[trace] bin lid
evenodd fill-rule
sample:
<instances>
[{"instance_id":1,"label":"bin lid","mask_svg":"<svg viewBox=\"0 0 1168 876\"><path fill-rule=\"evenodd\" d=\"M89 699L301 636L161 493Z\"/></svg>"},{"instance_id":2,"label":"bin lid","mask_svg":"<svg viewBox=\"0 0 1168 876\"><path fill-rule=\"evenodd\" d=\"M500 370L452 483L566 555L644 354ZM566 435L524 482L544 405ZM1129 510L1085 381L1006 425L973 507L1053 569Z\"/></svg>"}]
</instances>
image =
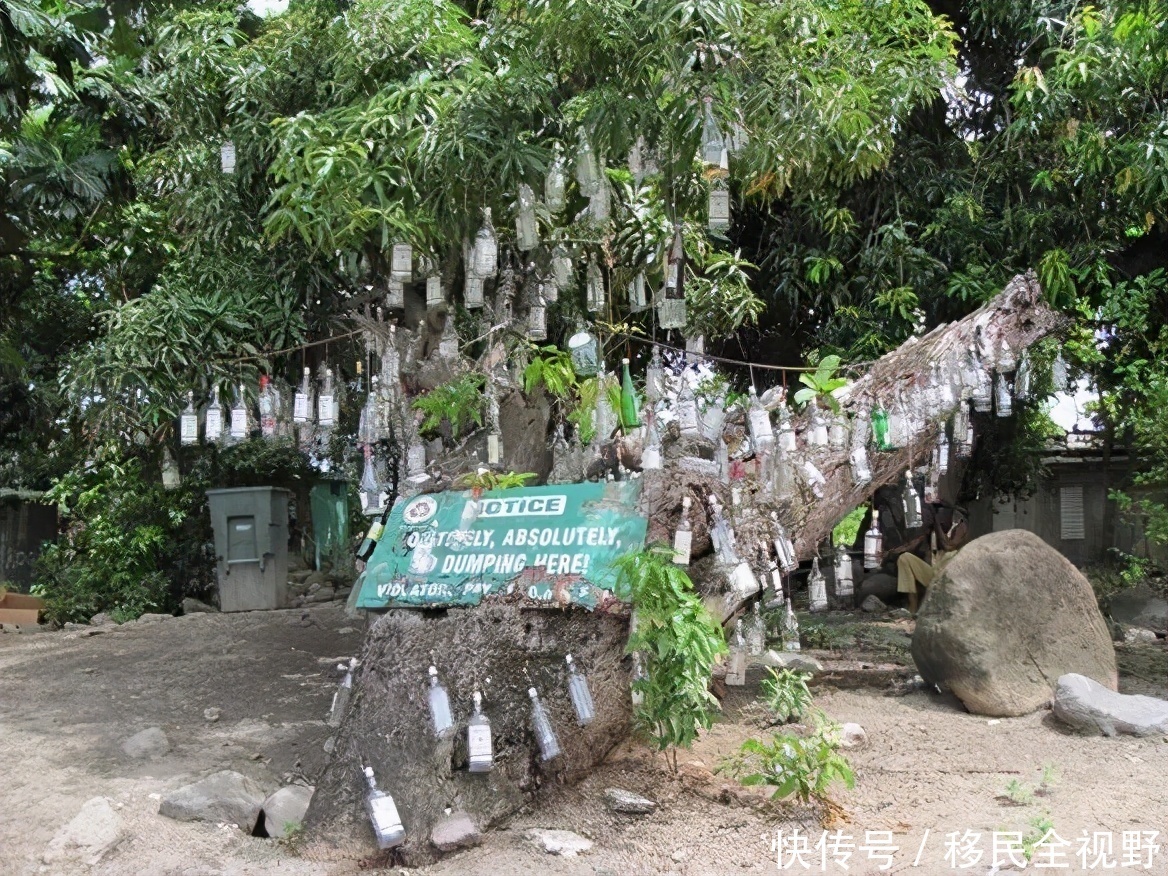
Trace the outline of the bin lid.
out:
<instances>
[{"instance_id":1,"label":"bin lid","mask_svg":"<svg viewBox=\"0 0 1168 876\"><path fill-rule=\"evenodd\" d=\"M214 496L233 494L243 494L260 492L285 493L291 495L291 491L283 488L273 487L258 486L256 487L247 487L225 488L208 489L205 495Z\"/></svg>"}]
</instances>

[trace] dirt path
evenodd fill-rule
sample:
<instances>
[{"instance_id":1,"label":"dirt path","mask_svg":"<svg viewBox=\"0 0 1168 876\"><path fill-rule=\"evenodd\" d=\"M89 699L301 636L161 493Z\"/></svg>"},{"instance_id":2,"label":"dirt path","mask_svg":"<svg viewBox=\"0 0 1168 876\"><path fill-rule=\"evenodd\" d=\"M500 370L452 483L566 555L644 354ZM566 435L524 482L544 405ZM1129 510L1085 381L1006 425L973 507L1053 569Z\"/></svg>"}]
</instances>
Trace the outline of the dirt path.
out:
<instances>
[{"instance_id":1,"label":"dirt path","mask_svg":"<svg viewBox=\"0 0 1168 876\"><path fill-rule=\"evenodd\" d=\"M361 627L334 606L310 611L204 615L129 626L88 638L65 632L0 636L0 733L6 757L0 796L0 873L190 876L270 875L331 876L361 872L362 862L314 861L297 855L286 844L251 837L229 826L178 823L157 815L158 795L219 769L234 769L274 785L315 774L323 762L327 711L336 680L327 658L345 657L360 648ZM871 739L868 748L850 753L858 785L837 795L847 814L839 829L859 843L868 831L889 831L897 851L891 872L950 873L945 833L982 832L983 861L963 872L986 874L991 859L993 830L1029 833L1041 816L1068 842L1068 872L1104 871L1081 866L1075 852L1083 831L1111 832L1119 861L1123 831L1159 831L1163 851L1148 869L1118 868L1114 872L1168 874L1168 797L1162 790L1168 771L1168 745L1163 738L1106 740L1068 734L1045 713L994 722L967 714L949 699L923 692L890 697L885 690L816 690L816 704L834 719L862 723ZM615 752L608 765L580 785L555 791L477 848L419 872L436 876L562 874L718 876L725 873L776 872L775 831L799 826L790 813L758 806L755 794L708 773L747 737L763 735L753 703L759 673L752 670L750 687L732 690L724 717L683 759L680 778L635 744ZM109 797L122 822L124 840L92 866L76 861L43 863L43 855L55 832L95 796ZM1120 647L1125 690L1164 696L1168 655L1162 643ZM528 828L568 829L594 840L594 848L577 858L549 857L524 837ZM173 745L167 756L151 761L133 761L120 752L121 741L149 726L161 726ZM613 815L602 802L604 789L613 786L644 794L662 805L649 816ZM1055 774L1050 793L1017 804L1002 797L1010 779L1035 789L1047 764ZM847 873L882 872L856 851ZM806 872L846 872L816 859ZM817 841L820 827L808 817L801 825ZM222 711L214 724L202 717L210 706Z\"/></svg>"}]
</instances>

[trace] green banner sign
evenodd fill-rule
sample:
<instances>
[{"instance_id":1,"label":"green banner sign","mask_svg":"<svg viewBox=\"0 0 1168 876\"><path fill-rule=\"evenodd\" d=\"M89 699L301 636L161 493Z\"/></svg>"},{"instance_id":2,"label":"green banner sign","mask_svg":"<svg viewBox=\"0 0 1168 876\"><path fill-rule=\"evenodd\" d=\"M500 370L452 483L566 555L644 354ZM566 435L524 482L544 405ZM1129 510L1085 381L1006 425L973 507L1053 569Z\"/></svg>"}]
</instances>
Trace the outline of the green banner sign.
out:
<instances>
[{"instance_id":1,"label":"green banner sign","mask_svg":"<svg viewBox=\"0 0 1168 876\"><path fill-rule=\"evenodd\" d=\"M635 512L640 494L640 480L488 491L476 498L471 492L425 494L397 502L361 579L357 607L368 609L477 605L486 595L501 594L549 604L577 604L593 609L615 599L612 591L616 575L611 563L619 556L643 548L648 522Z\"/></svg>"}]
</instances>

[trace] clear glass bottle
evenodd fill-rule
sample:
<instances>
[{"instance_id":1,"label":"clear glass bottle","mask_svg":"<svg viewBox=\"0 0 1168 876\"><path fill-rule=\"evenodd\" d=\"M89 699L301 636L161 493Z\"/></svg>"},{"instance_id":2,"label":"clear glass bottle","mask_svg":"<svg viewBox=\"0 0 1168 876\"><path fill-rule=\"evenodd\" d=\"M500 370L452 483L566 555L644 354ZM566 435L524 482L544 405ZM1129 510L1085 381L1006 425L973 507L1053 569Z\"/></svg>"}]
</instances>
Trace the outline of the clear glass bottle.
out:
<instances>
[{"instance_id":1,"label":"clear glass bottle","mask_svg":"<svg viewBox=\"0 0 1168 876\"><path fill-rule=\"evenodd\" d=\"M312 398L311 371L309 367L303 367L301 386L294 396L293 415L293 421L297 424L307 423L312 417Z\"/></svg>"},{"instance_id":2,"label":"clear glass bottle","mask_svg":"<svg viewBox=\"0 0 1168 876\"><path fill-rule=\"evenodd\" d=\"M937 473L942 476L948 473L950 458L950 446L949 437L945 428L942 428L938 438L937 451Z\"/></svg>"},{"instance_id":3,"label":"clear glass bottle","mask_svg":"<svg viewBox=\"0 0 1168 876\"><path fill-rule=\"evenodd\" d=\"M732 568L741 561L737 551L736 538L723 513L723 509L716 495L711 494L709 498L712 520L710 532L712 542L721 565Z\"/></svg>"},{"instance_id":4,"label":"clear glass bottle","mask_svg":"<svg viewBox=\"0 0 1168 876\"><path fill-rule=\"evenodd\" d=\"M725 179L720 176L711 181L711 185L708 195L707 220L707 226L710 231L717 232L725 231L731 227L731 207L730 192Z\"/></svg>"},{"instance_id":5,"label":"clear glass bottle","mask_svg":"<svg viewBox=\"0 0 1168 876\"><path fill-rule=\"evenodd\" d=\"M818 555L813 560L808 584L809 588L809 609L813 612L822 612L828 609L826 585L825 577L820 569Z\"/></svg>"},{"instance_id":6,"label":"clear glass bottle","mask_svg":"<svg viewBox=\"0 0 1168 876\"><path fill-rule=\"evenodd\" d=\"M194 391L187 391L187 404L180 416L180 444L185 445L193 445L198 443L198 414L194 405Z\"/></svg>"},{"instance_id":7,"label":"clear glass bottle","mask_svg":"<svg viewBox=\"0 0 1168 876\"><path fill-rule=\"evenodd\" d=\"M395 280L402 284L412 282L412 276L413 260L412 247L409 243L400 242L393 244L391 251L391 279Z\"/></svg>"},{"instance_id":8,"label":"clear glass bottle","mask_svg":"<svg viewBox=\"0 0 1168 876\"><path fill-rule=\"evenodd\" d=\"M554 214L563 210L566 204L566 163L558 142L554 151L554 155L545 178L544 189L544 201L549 211Z\"/></svg>"},{"instance_id":9,"label":"clear glass bottle","mask_svg":"<svg viewBox=\"0 0 1168 876\"><path fill-rule=\"evenodd\" d=\"M677 397L677 417L679 429L682 436L689 437L697 437L700 433L700 429L698 417L696 396L689 380L683 374L682 385Z\"/></svg>"},{"instance_id":10,"label":"clear glass bottle","mask_svg":"<svg viewBox=\"0 0 1168 876\"><path fill-rule=\"evenodd\" d=\"M824 448L828 446L829 440L829 432L827 422L815 399L809 401L810 413L810 427L808 435L808 445L814 448Z\"/></svg>"},{"instance_id":11,"label":"clear glass bottle","mask_svg":"<svg viewBox=\"0 0 1168 876\"><path fill-rule=\"evenodd\" d=\"M658 345L654 344L652 348L650 359L646 369L645 382L645 391L647 403L654 407L665 395L665 372Z\"/></svg>"},{"instance_id":12,"label":"clear glass bottle","mask_svg":"<svg viewBox=\"0 0 1168 876\"><path fill-rule=\"evenodd\" d=\"M908 470L905 474L905 483L903 495L903 502L905 517L905 524L908 529L915 529L923 526L922 515L922 508L920 496L915 487L912 471Z\"/></svg>"},{"instance_id":13,"label":"clear glass bottle","mask_svg":"<svg viewBox=\"0 0 1168 876\"><path fill-rule=\"evenodd\" d=\"M575 169L575 175L580 194L584 197L590 198L596 195L601 185L600 170L595 153L583 128L579 132Z\"/></svg>"},{"instance_id":14,"label":"clear glass bottle","mask_svg":"<svg viewBox=\"0 0 1168 876\"><path fill-rule=\"evenodd\" d=\"M251 426L247 403L245 386L241 383L238 387L236 400L231 410L230 423L230 436L233 442L245 440L249 437Z\"/></svg>"},{"instance_id":15,"label":"clear glass bottle","mask_svg":"<svg viewBox=\"0 0 1168 876\"><path fill-rule=\"evenodd\" d=\"M492 223L491 208L485 207L483 211L484 220L476 235L474 245L474 272L478 277L485 278L493 277L496 273L498 268L498 244Z\"/></svg>"},{"instance_id":16,"label":"clear glass bottle","mask_svg":"<svg viewBox=\"0 0 1168 876\"><path fill-rule=\"evenodd\" d=\"M799 566L792 539L778 517L777 512L771 511L772 535L776 558L781 571L788 574L792 572Z\"/></svg>"},{"instance_id":17,"label":"clear glass bottle","mask_svg":"<svg viewBox=\"0 0 1168 876\"><path fill-rule=\"evenodd\" d=\"M562 242L556 244L552 252L551 265L553 282L559 291L566 291L572 288L574 277L574 263L570 253L566 246Z\"/></svg>"},{"instance_id":18,"label":"clear glass bottle","mask_svg":"<svg viewBox=\"0 0 1168 876\"><path fill-rule=\"evenodd\" d=\"M726 145L724 137L719 127L712 108L713 102L712 97L705 97L704 101L703 122L701 146L703 162L709 166L717 167L721 166Z\"/></svg>"},{"instance_id":19,"label":"clear glass bottle","mask_svg":"<svg viewBox=\"0 0 1168 876\"><path fill-rule=\"evenodd\" d=\"M527 691L532 703L532 723L543 761L548 761L558 756L561 752L557 738L546 711L540 700L536 690L533 686Z\"/></svg>"},{"instance_id":20,"label":"clear glass bottle","mask_svg":"<svg viewBox=\"0 0 1168 876\"><path fill-rule=\"evenodd\" d=\"M882 534L879 525L879 511L873 507L871 524L864 537L864 569L869 571L880 568L883 562Z\"/></svg>"},{"instance_id":21,"label":"clear glass bottle","mask_svg":"<svg viewBox=\"0 0 1168 876\"><path fill-rule=\"evenodd\" d=\"M746 646L743 628L743 621L740 617L735 624L734 642L729 652L725 682L728 686L744 686L746 679Z\"/></svg>"},{"instance_id":22,"label":"clear glass bottle","mask_svg":"<svg viewBox=\"0 0 1168 876\"><path fill-rule=\"evenodd\" d=\"M755 388L752 384L749 388L748 423L751 444L757 453L767 453L775 447L775 439L769 413L759 399Z\"/></svg>"},{"instance_id":23,"label":"clear glass bottle","mask_svg":"<svg viewBox=\"0 0 1168 876\"><path fill-rule=\"evenodd\" d=\"M779 404L779 430L777 440L777 445L781 452L788 454L792 454L797 451L797 437L792 425L789 412L784 402Z\"/></svg>"},{"instance_id":24,"label":"clear glass bottle","mask_svg":"<svg viewBox=\"0 0 1168 876\"><path fill-rule=\"evenodd\" d=\"M837 451L845 449L849 442L849 425L847 415L841 411L831 416L828 432L828 445L832 450Z\"/></svg>"},{"instance_id":25,"label":"clear glass bottle","mask_svg":"<svg viewBox=\"0 0 1168 876\"><path fill-rule=\"evenodd\" d=\"M357 664L356 658L351 658L347 666L343 664L339 665L338 669L344 669L344 675L335 692L327 722L329 726L336 727L340 725L347 710L352 691L353 679L353 674Z\"/></svg>"},{"instance_id":26,"label":"clear glass bottle","mask_svg":"<svg viewBox=\"0 0 1168 876\"><path fill-rule=\"evenodd\" d=\"M690 562L692 545L692 523L690 519L691 497L683 497L681 516L674 537L674 550L673 563L682 566L688 566Z\"/></svg>"},{"instance_id":27,"label":"clear glass bottle","mask_svg":"<svg viewBox=\"0 0 1168 876\"><path fill-rule=\"evenodd\" d=\"M542 341L547 339L547 304L542 295L538 291L531 297L528 313L528 338L533 341Z\"/></svg>"},{"instance_id":28,"label":"clear glass bottle","mask_svg":"<svg viewBox=\"0 0 1168 876\"><path fill-rule=\"evenodd\" d=\"M456 362L459 357L459 338L455 327L453 311L447 311L443 331L439 341L438 352L440 358L448 362Z\"/></svg>"},{"instance_id":29,"label":"clear glass bottle","mask_svg":"<svg viewBox=\"0 0 1168 876\"><path fill-rule=\"evenodd\" d=\"M632 658L633 660L633 669L630 687L631 695L631 701L634 708L642 706L644 702L644 693L642 687L648 680L648 675L644 667L644 662L641 653L634 653Z\"/></svg>"},{"instance_id":30,"label":"clear glass bottle","mask_svg":"<svg viewBox=\"0 0 1168 876\"><path fill-rule=\"evenodd\" d=\"M531 188L526 183L521 183L518 188L518 209L516 217L516 245L519 250L525 252L532 250L538 245L539 241L535 210L535 195Z\"/></svg>"},{"instance_id":31,"label":"clear glass bottle","mask_svg":"<svg viewBox=\"0 0 1168 876\"><path fill-rule=\"evenodd\" d=\"M428 702L431 714L433 728L437 737L442 738L448 735L453 725L452 715L448 695L444 687L440 684L436 667L431 665L428 670L429 678Z\"/></svg>"},{"instance_id":32,"label":"clear glass bottle","mask_svg":"<svg viewBox=\"0 0 1168 876\"><path fill-rule=\"evenodd\" d=\"M490 721L482 711L480 691L475 690L473 694L474 712L468 720L467 733L468 757L468 771L474 773L485 773L493 770L493 739Z\"/></svg>"},{"instance_id":33,"label":"clear glass bottle","mask_svg":"<svg viewBox=\"0 0 1168 876\"><path fill-rule=\"evenodd\" d=\"M648 305L646 292L645 277L644 272L638 272L634 278L628 282L628 304L631 312L640 312L646 309Z\"/></svg>"},{"instance_id":34,"label":"clear glass bottle","mask_svg":"<svg viewBox=\"0 0 1168 876\"><path fill-rule=\"evenodd\" d=\"M1030 394L1031 368L1028 353L1024 351L1022 355L1015 373L1014 386L1014 396L1020 400L1024 400L1028 398Z\"/></svg>"},{"instance_id":35,"label":"clear glass bottle","mask_svg":"<svg viewBox=\"0 0 1168 876\"><path fill-rule=\"evenodd\" d=\"M1013 413L1013 400L1008 380L1005 374L997 374L995 380L995 409L998 417L1010 417Z\"/></svg>"},{"instance_id":36,"label":"clear glass bottle","mask_svg":"<svg viewBox=\"0 0 1168 876\"><path fill-rule=\"evenodd\" d=\"M845 545L841 544L836 546L836 555L834 569L834 576L835 594L837 601L850 600L854 594L854 580L852 559Z\"/></svg>"},{"instance_id":37,"label":"clear glass bottle","mask_svg":"<svg viewBox=\"0 0 1168 876\"><path fill-rule=\"evenodd\" d=\"M336 424L337 407L334 383L334 376L331 368L326 368L325 377L321 391L317 398L317 421L321 428L331 428Z\"/></svg>"},{"instance_id":38,"label":"clear glass bottle","mask_svg":"<svg viewBox=\"0 0 1168 876\"><path fill-rule=\"evenodd\" d=\"M798 621L789 596L786 600L786 613L783 621L781 637L784 651L792 652L801 650L801 641Z\"/></svg>"},{"instance_id":39,"label":"clear glass bottle","mask_svg":"<svg viewBox=\"0 0 1168 876\"><path fill-rule=\"evenodd\" d=\"M574 662L571 654L566 654L565 659L569 673L568 684L570 697L577 716L578 725L585 726L591 724L595 717L595 712L591 693L588 686L587 679Z\"/></svg>"},{"instance_id":40,"label":"clear glass bottle","mask_svg":"<svg viewBox=\"0 0 1168 876\"><path fill-rule=\"evenodd\" d=\"M205 412L204 421L204 430L205 440L209 443L221 441L224 436L224 411L220 399L218 386L213 386L211 399Z\"/></svg>"},{"instance_id":41,"label":"clear glass bottle","mask_svg":"<svg viewBox=\"0 0 1168 876\"><path fill-rule=\"evenodd\" d=\"M595 253L590 253L586 271L586 304L589 311L596 312L605 310L605 299L604 280L597 261Z\"/></svg>"},{"instance_id":42,"label":"clear glass bottle","mask_svg":"<svg viewBox=\"0 0 1168 876\"><path fill-rule=\"evenodd\" d=\"M399 813L392 797L387 793L378 789L372 767L366 766L363 770L369 790L365 798L365 807L372 826L379 849L385 850L401 845L405 839L405 833Z\"/></svg>"},{"instance_id":43,"label":"clear glass bottle","mask_svg":"<svg viewBox=\"0 0 1168 876\"><path fill-rule=\"evenodd\" d=\"M276 436L279 400L271 384L271 378L267 375L260 375L260 390L258 399L260 433L266 438L270 438Z\"/></svg>"},{"instance_id":44,"label":"clear glass bottle","mask_svg":"<svg viewBox=\"0 0 1168 876\"><path fill-rule=\"evenodd\" d=\"M747 637L748 653L757 657L766 651L766 632L765 623L761 614L761 602L756 601L753 605L750 626Z\"/></svg>"}]
</instances>

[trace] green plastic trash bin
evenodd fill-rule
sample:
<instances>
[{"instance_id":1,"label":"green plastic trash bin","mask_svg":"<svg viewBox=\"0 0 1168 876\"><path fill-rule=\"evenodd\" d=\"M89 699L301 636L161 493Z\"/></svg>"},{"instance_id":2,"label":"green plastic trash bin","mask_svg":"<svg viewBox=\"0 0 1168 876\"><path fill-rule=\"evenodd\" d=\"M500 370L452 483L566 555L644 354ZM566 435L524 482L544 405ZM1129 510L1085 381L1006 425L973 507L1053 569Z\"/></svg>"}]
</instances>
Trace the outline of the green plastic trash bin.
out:
<instances>
[{"instance_id":1,"label":"green plastic trash bin","mask_svg":"<svg viewBox=\"0 0 1168 876\"><path fill-rule=\"evenodd\" d=\"M287 601L288 558L288 509L290 492L269 486L207 490L215 543L220 609L225 612L284 608Z\"/></svg>"}]
</instances>

